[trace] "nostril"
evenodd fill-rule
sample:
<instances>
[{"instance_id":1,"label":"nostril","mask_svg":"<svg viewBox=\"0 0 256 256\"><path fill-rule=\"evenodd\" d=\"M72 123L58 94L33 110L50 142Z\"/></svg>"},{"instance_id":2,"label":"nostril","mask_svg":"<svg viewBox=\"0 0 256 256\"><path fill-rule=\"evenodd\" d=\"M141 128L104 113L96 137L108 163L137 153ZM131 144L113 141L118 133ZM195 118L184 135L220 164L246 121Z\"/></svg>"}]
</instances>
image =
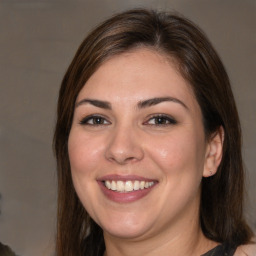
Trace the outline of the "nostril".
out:
<instances>
[{"instance_id":1,"label":"nostril","mask_svg":"<svg viewBox=\"0 0 256 256\"><path fill-rule=\"evenodd\" d=\"M114 162L118 162L117 163L122 165L133 162L137 161L141 159L141 157L130 156L126 157L125 155L115 155L110 157L107 159Z\"/></svg>"}]
</instances>

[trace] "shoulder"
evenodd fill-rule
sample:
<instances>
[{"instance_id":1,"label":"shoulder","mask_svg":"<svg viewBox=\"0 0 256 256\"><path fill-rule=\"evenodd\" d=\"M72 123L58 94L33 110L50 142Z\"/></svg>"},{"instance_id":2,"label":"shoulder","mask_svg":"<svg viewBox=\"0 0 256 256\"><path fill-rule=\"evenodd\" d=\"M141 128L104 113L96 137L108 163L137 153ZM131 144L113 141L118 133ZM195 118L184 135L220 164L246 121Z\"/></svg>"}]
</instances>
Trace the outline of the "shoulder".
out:
<instances>
[{"instance_id":1,"label":"shoulder","mask_svg":"<svg viewBox=\"0 0 256 256\"><path fill-rule=\"evenodd\" d=\"M235 256L256 256L256 245L255 243L253 244L242 245L238 247L234 255Z\"/></svg>"},{"instance_id":2,"label":"shoulder","mask_svg":"<svg viewBox=\"0 0 256 256\"><path fill-rule=\"evenodd\" d=\"M11 249L7 246L3 244L0 242L0 255L3 256L15 256L15 255Z\"/></svg>"}]
</instances>

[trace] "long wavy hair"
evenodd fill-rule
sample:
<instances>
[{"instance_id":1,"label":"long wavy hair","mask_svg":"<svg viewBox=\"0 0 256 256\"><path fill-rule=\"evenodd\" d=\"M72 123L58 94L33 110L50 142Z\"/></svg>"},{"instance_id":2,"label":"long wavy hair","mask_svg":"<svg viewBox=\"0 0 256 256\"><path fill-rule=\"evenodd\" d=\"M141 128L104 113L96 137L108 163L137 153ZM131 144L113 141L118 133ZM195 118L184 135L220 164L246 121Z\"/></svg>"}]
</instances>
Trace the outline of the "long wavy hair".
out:
<instances>
[{"instance_id":1,"label":"long wavy hair","mask_svg":"<svg viewBox=\"0 0 256 256\"><path fill-rule=\"evenodd\" d=\"M148 47L169 57L176 60L178 70L183 77L191 86L202 111L205 134L208 138L222 126L225 133L223 145L223 157L217 172L213 177L203 178L202 183L200 211L200 223L204 234L207 238L221 243L226 241L230 246L248 243L252 236L252 232L244 220L243 214L244 175L241 152L241 132L238 114L228 76L220 59L209 41L202 31L193 23L180 15L143 9L134 9L116 15L105 21L89 34L80 46L63 79L59 94L57 113L57 120L54 138L54 146L57 162L58 184L58 205L56 250L58 256L80 256L84 255L91 256L102 255L104 251L104 244L103 231L90 217L79 200L72 183L70 163L68 153L68 139L71 127L75 102L78 94L92 74L108 59L114 56L138 47Z\"/></svg>"}]
</instances>

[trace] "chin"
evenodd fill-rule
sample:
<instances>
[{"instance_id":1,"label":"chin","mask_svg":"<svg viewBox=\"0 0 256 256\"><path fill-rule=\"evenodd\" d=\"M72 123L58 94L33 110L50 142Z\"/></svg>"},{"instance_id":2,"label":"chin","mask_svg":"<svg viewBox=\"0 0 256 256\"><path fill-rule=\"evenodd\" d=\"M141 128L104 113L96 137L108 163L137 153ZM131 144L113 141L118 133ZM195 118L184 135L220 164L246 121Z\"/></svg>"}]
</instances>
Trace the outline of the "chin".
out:
<instances>
[{"instance_id":1,"label":"chin","mask_svg":"<svg viewBox=\"0 0 256 256\"><path fill-rule=\"evenodd\" d=\"M104 234L106 234L106 233L110 236L115 237L121 239L133 239L133 240L138 238L144 236L146 232L146 229L139 229L138 227L132 228L122 228L116 229L112 227L111 229L103 229Z\"/></svg>"},{"instance_id":2,"label":"chin","mask_svg":"<svg viewBox=\"0 0 256 256\"><path fill-rule=\"evenodd\" d=\"M126 220L122 222L116 221L114 222L110 221L105 225L100 225L103 229L104 233L106 233L111 236L123 239L135 239L142 236L147 233L150 229L150 225L146 225L146 223L141 221L139 223L138 219L137 221L130 220Z\"/></svg>"}]
</instances>

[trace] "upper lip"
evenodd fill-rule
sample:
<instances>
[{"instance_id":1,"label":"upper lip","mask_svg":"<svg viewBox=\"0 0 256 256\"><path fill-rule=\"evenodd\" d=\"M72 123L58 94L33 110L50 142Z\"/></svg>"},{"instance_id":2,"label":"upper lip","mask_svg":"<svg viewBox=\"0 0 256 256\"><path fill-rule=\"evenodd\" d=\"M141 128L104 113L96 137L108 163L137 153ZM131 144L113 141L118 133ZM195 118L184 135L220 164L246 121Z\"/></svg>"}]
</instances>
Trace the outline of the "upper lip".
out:
<instances>
[{"instance_id":1,"label":"upper lip","mask_svg":"<svg viewBox=\"0 0 256 256\"><path fill-rule=\"evenodd\" d=\"M148 181L148 182L152 181L156 181L156 179L148 178L136 175L123 175L113 174L109 174L111 175L106 175L101 177L96 180L100 181L104 181L108 180L115 181L136 181L134 180L143 181Z\"/></svg>"}]
</instances>

